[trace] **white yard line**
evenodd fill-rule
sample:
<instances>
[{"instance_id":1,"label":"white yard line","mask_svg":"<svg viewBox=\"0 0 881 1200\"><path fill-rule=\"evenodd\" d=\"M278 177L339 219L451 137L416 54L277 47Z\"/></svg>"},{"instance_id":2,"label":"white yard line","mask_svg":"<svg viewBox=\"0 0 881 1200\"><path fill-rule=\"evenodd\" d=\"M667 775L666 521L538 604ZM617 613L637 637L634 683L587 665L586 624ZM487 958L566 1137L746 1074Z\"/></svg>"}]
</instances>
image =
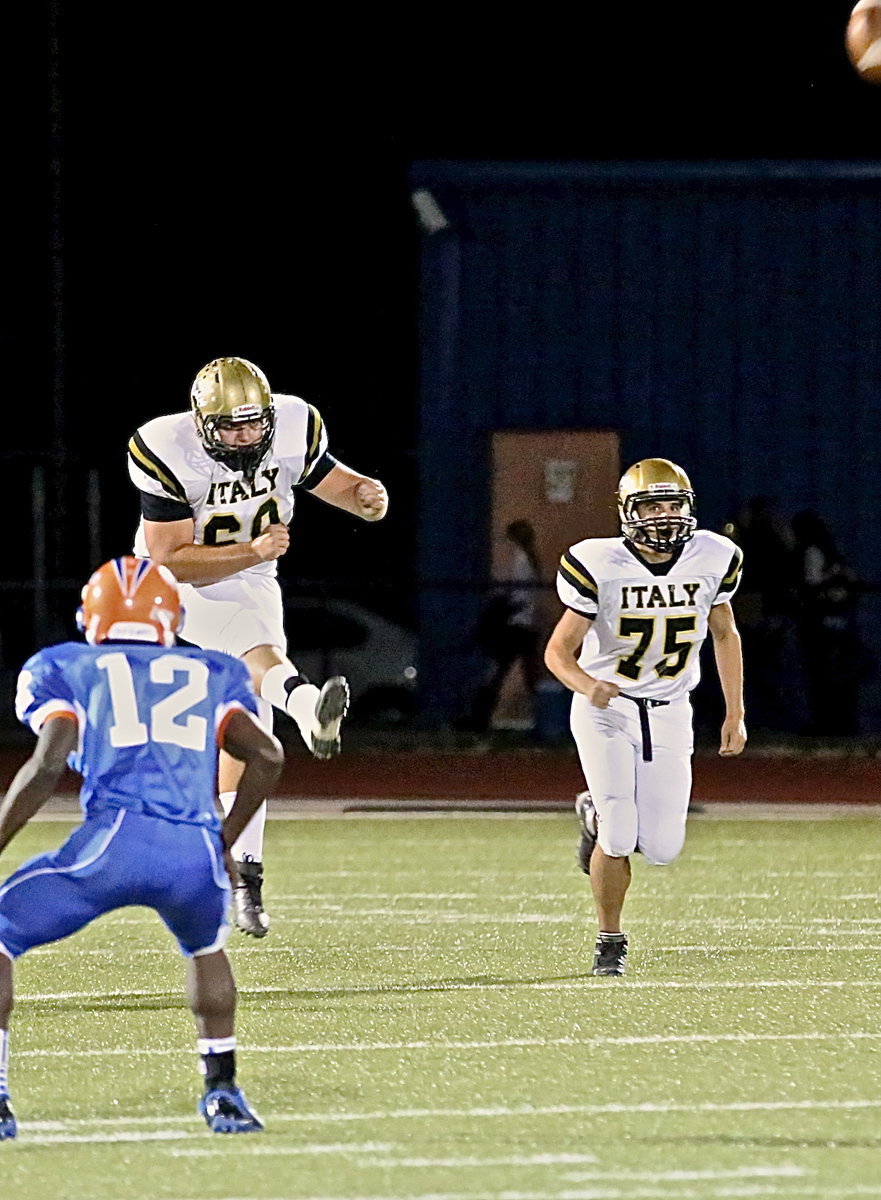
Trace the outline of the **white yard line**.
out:
<instances>
[{"instance_id":1,"label":"white yard line","mask_svg":"<svg viewBox=\"0 0 881 1200\"><path fill-rule=\"evenodd\" d=\"M278 1055L393 1052L425 1050L446 1052L512 1048L588 1047L597 1049L605 1047L649 1047L675 1045L708 1045L766 1043L824 1043L881 1041L881 1032L851 1031L767 1034L761 1033L738 1033L577 1037L513 1038L464 1040L439 1038L392 1041L359 1041L302 1043L289 1045L260 1045L240 1043L242 1053ZM160 1049L149 1047L135 1048L122 1046L93 1049L50 1049L16 1050L16 1059L93 1059L107 1057L129 1057L178 1056L192 1052L192 1045Z\"/></svg>"},{"instance_id":2,"label":"white yard line","mask_svg":"<svg viewBox=\"0 0 881 1200\"><path fill-rule=\"evenodd\" d=\"M154 947L126 947L123 951L118 948L77 950L77 956L112 960L120 964L128 960L146 957L157 957L167 960L169 964L179 962L179 956L174 949ZM668 945L647 945L641 948L646 954L742 954L746 950L743 943L722 944L716 941L701 944L681 942ZM244 943L227 946L228 951L235 958L280 955L287 958L296 957L299 948L288 946L263 946ZM749 954L772 953L776 956L787 953L817 953L829 951L829 942L825 941L799 944L783 942L761 948L754 943L749 946ZM848 943L848 954L862 953L873 954L881 953L881 940L868 943ZM414 945L373 945L371 953L413 953ZM44 957L59 953L56 947L41 947L28 952L28 958ZM837 935L841 930L828 930L829 936ZM881 938L881 931L876 931L876 938Z\"/></svg>"},{"instance_id":3,"label":"white yard line","mask_svg":"<svg viewBox=\"0 0 881 1200\"><path fill-rule=\"evenodd\" d=\"M286 903L304 906L311 903L343 911L350 908L352 900L383 900L389 902L421 900L444 901L482 901L486 898L482 891L458 892L384 892L380 889L357 891L347 889L344 893L337 891L288 892L273 890L273 904ZM699 893L689 892L689 902L696 900L712 900L718 903L756 899L779 899L779 892L724 892ZM577 887L571 891L543 892L529 891L529 901L548 901L570 906L574 898L582 899L584 895L583 889ZM521 903L524 897L521 889L505 893L493 888L493 897L500 905ZM874 903L881 899L881 888L868 892L835 895L837 900L869 900ZM841 872L840 877L853 881L852 873ZM769 919L764 923L777 925L776 921ZM653 897L658 898L659 891L656 887ZM152 916L144 919L145 926ZM810 873L811 879L816 877L814 873Z\"/></svg>"},{"instance_id":4,"label":"white yard line","mask_svg":"<svg viewBox=\"0 0 881 1200\"><path fill-rule=\"evenodd\" d=\"M411 1191L402 1193L327 1195L297 1198L297 1200L709 1200L751 1200L766 1197L820 1197L824 1200L844 1200L881 1195L881 1185L846 1184L836 1183L833 1195L828 1186L764 1185L731 1186L721 1181L710 1193L704 1187L698 1191L679 1185L674 1192L664 1186L623 1190L607 1183L598 1188L530 1191L513 1190L437 1192L415 1194ZM285 1198L245 1197L238 1193L235 1197L222 1197L218 1200L290 1200L290 1193ZM197 1197L192 1200L205 1200Z\"/></svg>"},{"instance_id":5,"label":"white yard line","mask_svg":"<svg viewBox=\"0 0 881 1200\"><path fill-rule=\"evenodd\" d=\"M471 913L451 911L408 910L393 906L380 906L368 908L351 908L341 905L328 912L320 908L307 913L287 912L283 901L273 902L274 911L280 914L279 923L320 928L373 918L382 919L393 918L397 926L464 925L517 925L544 924L585 926L591 919L587 912L575 911L567 913L541 912L481 912ZM838 934L845 926L848 932L860 932L859 926L875 926L872 932L881 931L881 917L858 916L848 917L821 917L789 922L753 917L747 914L734 917L682 917L656 918L653 913L652 924L680 927L750 929L803 930L806 925L828 926ZM114 926L137 926L145 928L156 922L153 916L144 918L113 918ZM640 919L635 914L630 921ZM632 909L639 911L635 903Z\"/></svg>"},{"instance_id":6,"label":"white yard line","mask_svg":"<svg viewBox=\"0 0 881 1200\"><path fill-rule=\"evenodd\" d=\"M750 1167L725 1170L649 1172L615 1168L589 1172L566 1173L564 1177L575 1182L602 1181L607 1182L634 1181L660 1183L767 1178L803 1178L808 1172L801 1168L787 1165L779 1167ZM500 1166L567 1165L577 1161L581 1155L545 1155L482 1159L477 1157L443 1158L389 1156L365 1161L360 1165L387 1169L408 1168L450 1168ZM586 1161L591 1156L583 1156Z\"/></svg>"},{"instance_id":7,"label":"white yard line","mask_svg":"<svg viewBox=\"0 0 881 1200\"><path fill-rule=\"evenodd\" d=\"M767 1178L803 1178L807 1175L816 1173L792 1164L777 1166L756 1165L727 1169L705 1169L689 1170L681 1169L665 1171L639 1171L623 1169L612 1172L570 1172L565 1177L573 1182L586 1182L596 1180L628 1180L658 1183L666 1183Z\"/></svg>"},{"instance_id":8,"label":"white yard line","mask_svg":"<svg viewBox=\"0 0 881 1200\"><path fill-rule=\"evenodd\" d=\"M342 988L333 985L304 987L250 987L239 985L238 992L241 999L276 994L304 997L320 997L331 992L348 996L416 993L436 991L478 991L490 989L571 990L582 992L587 988L610 987L625 990L690 990L699 991L769 989L820 990L881 989L881 980L815 980L805 979L783 980L687 981L616 979L596 979L580 976L573 980L540 980L494 979L477 982L464 982L456 980L405 984L381 984ZM18 1001L47 1002L74 1000L91 1001L138 998L177 997L177 992L158 989L120 989L100 992L88 991L19 994Z\"/></svg>"},{"instance_id":9,"label":"white yard line","mask_svg":"<svg viewBox=\"0 0 881 1200\"><path fill-rule=\"evenodd\" d=\"M22 1124L21 1134L27 1145L82 1144L93 1144L151 1142L166 1142L182 1140L192 1140L193 1135L192 1131L174 1129L170 1130L88 1133L80 1134L58 1133L35 1133L31 1132L39 1127L39 1122Z\"/></svg>"},{"instance_id":10,"label":"white yard line","mask_svg":"<svg viewBox=\"0 0 881 1200\"><path fill-rule=\"evenodd\" d=\"M776 1101L667 1103L645 1102L634 1104L623 1103L498 1106L455 1108L419 1108L374 1110L361 1112L338 1110L319 1112L275 1112L270 1118L276 1131L285 1123L339 1125L347 1122L417 1120L434 1121L440 1118L471 1120L487 1119L552 1118L563 1116L651 1115L656 1116L688 1114L723 1114L739 1112L848 1112L881 1110L881 1098L848 1100L827 1099ZM85 1128L133 1128L162 1126L167 1123L176 1131L176 1126L193 1124L204 1128L203 1118L185 1115L170 1116L85 1118L45 1121L26 1121L20 1116L20 1123L37 1132L53 1133ZM237 1152L243 1141L236 1139Z\"/></svg>"},{"instance_id":11,"label":"white yard line","mask_svg":"<svg viewBox=\"0 0 881 1200\"><path fill-rule=\"evenodd\" d=\"M371 1167L384 1169L401 1167L424 1168L448 1167L453 1168L499 1166L568 1166L599 1163L597 1157L591 1154L560 1153L556 1154L515 1155L503 1157L487 1157L469 1156L438 1158L424 1158L387 1153L380 1155L364 1146L348 1146L343 1143L334 1148L333 1153L343 1155L377 1155L360 1160L359 1167ZM324 1146L276 1147L251 1143L247 1148L253 1155L308 1155L329 1153L329 1148ZM211 1155L216 1156L215 1150L195 1148L173 1149L171 1157L199 1157ZM609 1178L608 1173L604 1173L601 1178Z\"/></svg>"},{"instance_id":12,"label":"white yard line","mask_svg":"<svg viewBox=\"0 0 881 1200\"><path fill-rule=\"evenodd\" d=\"M574 795L571 807L553 802L514 797L488 800L478 797L447 800L416 796L407 798L323 797L276 796L269 801L268 819L277 821L343 819L393 820L484 819L494 821L511 819L512 815L525 819L557 819L570 815L574 823ZM694 796L702 811L691 815L691 821L791 821L881 818L881 803L855 801L842 803L705 801ZM55 798L50 806L39 811L32 821L76 822L81 815L77 797L72 794ZM531 803L535 806L526 809L522 806Z\"/></svg>"},{"instance_id":13,"label":"white yard line","mask_svg":"<svg viewBox=\"0 0 881 1200\"><path fill-rule=\"evenodd\" d=\"M881 918L867 915L814 917L788 921L745 914L731 917L703 915L697 916L680 915L668 917L656 915L660 899L657 895L651 898L635 896L631 907L633 924L644 920L643 911L650 913L652 925L656 927L672 926L678 929L687 926L703 929L772 930L789 930L804 931L806 925L820 926L816 933L836 932L881 934ZM422 925L433 920L436 913L423 910L404 910L394 906L365 909L355 909L341 906L330 915L309 914L301 916L285 912L279 919L279 924L313 924L317 926L334 925L339 917L345 919L399 916L401 924ZM444 914L448 924L457 918L464 923L512 923L521 918L534 921L593 923L584 900L583 910L566 913L472 913L448 912ZM153 930L157 929L157 916L146 911L142 917L108 914L107 927L123 927ZM243 941L235 940L228 945L230 949L258 950L262 953L295 951L296 947L256 947ZM29 954L53 952L52 946L33 949ZM272 902L275 912L284 911L284 901Z\"/></svg>"},{"instance_id":14,"label":"white yard line","mask_svg":"<svg viewBox=\"0 0 881 1200\"><path fill-rule=\"evenodd\" d=\"M663 1186L622 1190L609 1184L597 1188L581 1189L516 1191L506 1188L501 1191L459 1191L455 1192L356 1194L297 1197L297 1200L730 1200L760 1200L764 1197L820 1197L824 1200L847 1200L881 1195L881 1185L844 1184L836 1183L833 1195L828 1186L754 1185L732 1187L721 1183L709 1193L704 1187L697 1191L679 1186L674 1192ZM219 1200L290 1200L290 1194L283 1198L247 1197L238 1192L235 1197L220 1197ZM204 1197L196 1197L191 1200L204 1200Z\"/></svg>"}]
</instances>

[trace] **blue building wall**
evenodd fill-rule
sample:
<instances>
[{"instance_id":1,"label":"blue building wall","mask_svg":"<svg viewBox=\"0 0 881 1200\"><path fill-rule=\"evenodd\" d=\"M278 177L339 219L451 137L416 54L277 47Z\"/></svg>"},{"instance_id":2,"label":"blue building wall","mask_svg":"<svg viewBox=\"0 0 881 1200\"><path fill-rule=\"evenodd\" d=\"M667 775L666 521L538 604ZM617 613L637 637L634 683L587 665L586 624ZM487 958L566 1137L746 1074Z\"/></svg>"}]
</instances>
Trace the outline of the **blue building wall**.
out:
<instances>
[{"instance_id":1,"label":"blue building wall","mask_svg":"<svg viewBox=\"0 0 881 1200\"><path fill-rule=\"evenodd\" d=\"M625 463L647 454L667 456L685 465L697 490L701 524L718 529L753 494L772 495L786 515L811 506L827 520L846 555L865 580L881 583L876 564L878 492L881 479L881 160L875 165L843 163L415 164L410 183L431 193L449 224L423 238L419 566L422 600L423 673L429 706L448 715L459 709L477 666L467 640L487 573L490 484L489 435L493 429L611 428L620 431ZM879 607L870 596L863 607L868 643L878 653Z\"/></svg>"}]
</instances>

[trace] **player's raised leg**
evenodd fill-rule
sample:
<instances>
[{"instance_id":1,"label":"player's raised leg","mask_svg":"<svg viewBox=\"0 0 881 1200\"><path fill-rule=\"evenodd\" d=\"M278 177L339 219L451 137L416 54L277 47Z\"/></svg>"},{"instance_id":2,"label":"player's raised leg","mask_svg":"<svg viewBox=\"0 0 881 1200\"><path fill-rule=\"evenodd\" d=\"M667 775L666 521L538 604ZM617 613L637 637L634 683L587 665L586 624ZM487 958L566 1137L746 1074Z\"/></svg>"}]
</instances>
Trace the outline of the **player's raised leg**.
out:
<instances>
[{"instance_id":1,"label":"player's raised leg","mask_svg":"<svg viewBox=\"0 0 881 1200\"><path fill-rule=\"evenodd\" d=\"M329 678L320 689L299 673L292 663L286 660L271 666L263 675L260 687L260 695L275 707L287 713L296 723L306 745L317 759L329 759L338 754L341 748L340 727L349 705L349 689L347 681L340 675Z\"/></svg>"},{"instance_id":2,"label":"player's raised leg","mask_svg":"<svg viewBox=\"0 0 881 1200\"><path fill-rule=\"evenodd\" d=\"M340 727L349 705L349 689L346 680L339 675L328 679L320 689L299 672L296 666L276 646L262 645L253 648L243 655L243 660L248 667L258 695L294 720L307 747L319 759L331 758L340 751Z\"/></svg>"}]
</instances>

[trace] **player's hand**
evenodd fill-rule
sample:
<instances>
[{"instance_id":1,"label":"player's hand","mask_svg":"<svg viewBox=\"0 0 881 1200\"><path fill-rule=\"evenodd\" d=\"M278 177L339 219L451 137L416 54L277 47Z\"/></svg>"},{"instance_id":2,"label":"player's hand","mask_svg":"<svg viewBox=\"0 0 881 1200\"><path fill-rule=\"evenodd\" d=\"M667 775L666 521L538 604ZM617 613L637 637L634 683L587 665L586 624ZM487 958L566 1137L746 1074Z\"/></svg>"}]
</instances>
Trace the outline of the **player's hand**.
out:
<instances>
[{"instance_id":1,"label":"player's hand","mask_svg":"<svg viewBox=\"0 0 881 1200\"><path fill-rule=\"evenodd\" d=\"M610 700L616 697L620 694L620 688L615 683L601 680L595 680L590 690L587 694L587 698L592 705L598 708L603 709L607 708Z\"/></svg>"},{"instance_id":2,"label":"player's hand","mask_svg":"<svg viewBox=\"0 0 881 1200\"><path fill-rule=\"evenodd\" d=\"M251 541L251 548L259 557L263 561L273 561L278 559L288 550L290 543L290 534L287 526L283 524L270 524L264 532Z\"/></svg>"},{"instance_id":3,"label":"player's hand","mask_svg":"<svg viewBox=\"0 0 881 1200\"><path fill-rule=\"evenodd\" d=\"M722 725L719 755L724 756L734 756L740 754L744 748L747 740L747 733L743 719L735 717L726 717Z\"/></svg>"},{"instance_id":4,"label":"player's hand","mask_svg":"<svg viewBox=\"0 0 881 1200\"><path fill-rule=\"evenodd\" d=\"M377 521L384 517L388 508L388 497L385 487L379 480L371 479L363 479L354 487L353 492L359 516L368 521Z\"/></svg>"}]
</instances>

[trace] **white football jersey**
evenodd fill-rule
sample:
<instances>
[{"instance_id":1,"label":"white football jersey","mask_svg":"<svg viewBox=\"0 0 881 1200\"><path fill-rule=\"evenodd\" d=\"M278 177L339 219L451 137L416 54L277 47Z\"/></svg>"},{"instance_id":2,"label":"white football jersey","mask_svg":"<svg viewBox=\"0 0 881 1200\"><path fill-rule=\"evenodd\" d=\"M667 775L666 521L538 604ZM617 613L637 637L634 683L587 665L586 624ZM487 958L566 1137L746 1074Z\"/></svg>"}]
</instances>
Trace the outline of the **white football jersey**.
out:
<instances>
[{"instance_id":1,"label":"white football jersey","mask_svg":"<svg viewBox=\"0 0 881 1200\"><path fill-rule=\"evenodd\" d=\"M143 519L165 521L191 518L195 521L194 543L209 545L250 541L271 524L290 524L294 509L294 488L315 486L336 461L327 452L327 435L322 418L315 408L296 396L273 395L276 425L272 447L251 480L210 457L203 446L190 411L155 418L142 426L132 437L128 450L129 475L141 494L142 516L134 544L135 555L147 556ZM249 567L239 574L276 576L277 564L274 560Z\"/></svg>"},{"instance_id":2,"label":"white football jersey","mask_svg":"<svg viewBox=\"0 0 881 1200\"><path fill-rule=\"evenodd\" d=\"M712 606L732 599L740 580L743 553L730 539L706 530L697 530L668 563L648 563L622 538L585 539L564 552L557 575L557 592L564 605L593 622L577 660L582 669L594 678L616 683L628 695L670 701L693 690L700 678L699 650L708 633L708 617Z\"/></svg>"}]
</instances>

